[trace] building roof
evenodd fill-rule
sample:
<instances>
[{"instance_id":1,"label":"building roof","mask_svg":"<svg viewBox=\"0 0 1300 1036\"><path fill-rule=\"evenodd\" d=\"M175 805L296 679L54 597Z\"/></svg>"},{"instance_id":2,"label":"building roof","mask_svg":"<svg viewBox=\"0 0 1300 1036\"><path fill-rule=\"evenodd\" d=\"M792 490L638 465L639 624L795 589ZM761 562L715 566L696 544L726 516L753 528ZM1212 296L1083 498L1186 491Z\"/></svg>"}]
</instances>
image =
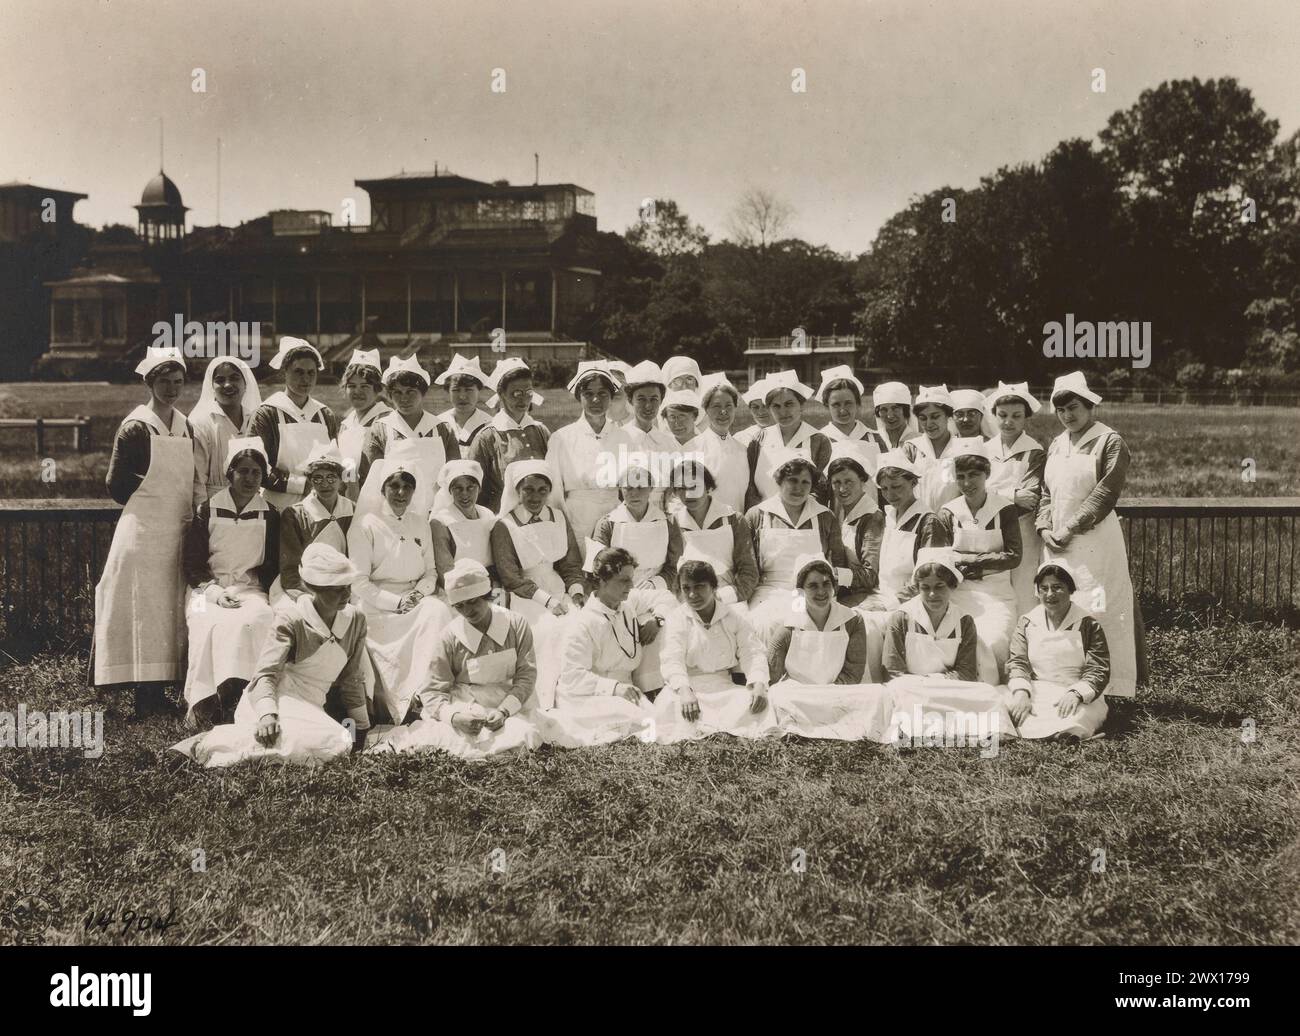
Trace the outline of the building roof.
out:
<instances>
[{"instance_id":1,"label":"building roof","mask_svg":"<svg viewBox=\"0 0 1300 1036\"><path fill-rule=\"evenodd\" d=\"M166 206L184 208L181 193L173 181L161 171L146 185L142 194L139 207L150 206Z\"/></svg>"},{"instance_id":2,"label":"building roof","mask_svg":"<svg viewBox=\"0 0 1300 1036\"><path fill-rule=\"evenodd\" d=\"M488 187L492 185L487 182L476 180L444 172L403 172L386 177L353 181L358 186L368 190L371 185L380 185L393 183L404 184L420 184L425 186L446 187Z\"/></svg>"},{"instance_id":3,"label":"building roof","mask_svg":"<svg viewBox=\"0 0 1300 1036\"><path fill-rule=\"evenodd\" d=\"M78 199L85 199L89 196L83 193L44 187L15 181L11 181L0 185L0 192L9 192L13 193L30 192L46 195L53 195Z\"/></svg>"}]
</instances>

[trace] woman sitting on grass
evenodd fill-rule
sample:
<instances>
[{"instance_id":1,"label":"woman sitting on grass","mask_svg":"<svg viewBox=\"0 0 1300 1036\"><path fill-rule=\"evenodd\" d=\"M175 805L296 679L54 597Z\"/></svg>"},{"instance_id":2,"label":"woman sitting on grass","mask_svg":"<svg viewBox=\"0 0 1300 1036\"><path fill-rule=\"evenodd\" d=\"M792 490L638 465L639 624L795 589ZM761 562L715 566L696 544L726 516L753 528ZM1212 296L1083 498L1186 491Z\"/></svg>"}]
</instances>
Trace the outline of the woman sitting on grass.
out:
<instances>
[{"instance_id":1,"label":"woman sitting on grass","mask_svg":"<svg viewBox=\"0 0 1300 1036\"><path fill-rule=\"evenodd\" d=\"M525 618L491 603L492 587L486 567L469 557L457 562L445 575L445 596L458 615L442 630L434 651L426 683L419 693L421 718L408 726L398 727L383 736L369 751L441 750L467 760L529 750L541 744L541 734L531 719L537 670L532 633Z\"/></svg>"},{"instance_id":2,"label":"woman sitting on grass","mask_svg":"<svg viewBox=\"0 0 1300 1036\"><path fill-rule=\"evenodd\" d=\"M253 680L237 706L233 721L171 746L207 767L225 767L248 759L271 758L299 764L311 764L342 756L361 746L369 726L364 685L366 622L364 615L347 603L356 571L346 556L322 544L311 544L303 553L300 571L306 593L277 610L274 629L263 650ZM343 715L351 722L351 730L335 720Z\"/></svg>"},{"instance_id":3,"label":"woman sitting on grass","mask_svg":"<svg viewBox=\"0 0 1300 1036\"><path fill-rule=\"evenodd\" d=\"M665 686L655 702L656 740L661 743L700 738L712 733L727 733L750 738L761 737L777 729L768 701L768 667L764 647L743 613L717 597L718 579L711 564L697 555L680 561L678 575L682 604L668 616L660 662ZM735 672L744 673L745 685L737 685L732 677Z\"/></svg>"},{"instance_id":4,"label":"woman sitting on grass","mask_svg":"<svg viewBox=\"0 0 1300 1036\"><path fill-rule=\"evenodd\" d=\"M867 683L867 640L862 615L836 601L836 575L822 556L812 555L798 559L795 577L799 595L797 605L784 625L776 631L769 644L768 665L773 682L772 703L782 731L807 737L843 740L883 740L888 728L887 698L880 683Z\"/></svg>"},{"instance_id":5,"label":"woman sitting on grass","mask_svg":"<svg viewBox=\"0 0 1300 1036\"><path fill-rule=\"evenodd\" d=\"M278 572L279 515L260 493L269 467L260 438L233 438L228 442L226 466L228 488L202 503L185 533L183 564L186 581L192 589L186 615L189 631L188 667L184 693L191 720L198 711L208 712L215 721L231 716L240 693L253 675L273 619L267 593Z\"/></svg>"},{"instance_id":6,"label":"woman sitting on grass","mask_svg":"<svg viewBox=\"0 0 1300 1036\"><path fill-rule=\"evenodd\" d=\"M1094 736L1104 723L1108 710L1104 692L1110 678L1110 659L1105 633L1098 620L1070 600L1077 584L1067 564L1058 560L1040 565L1034 580L1040 605L1020 619L1012 638L1008 674L1012 698L1008 709L1019 736L1028 738L1073 737L1084 739Z\"/></svg>"},{"instance_id":7,"label":"woman sitting on grass","mask_svg":"<svg viewBox=\"0 0 1300 1036\"><path fill-rule=\"evenodd\" d=\"M978 636L974 620L951 602L953 592L963 579L957 558L950 548L921 549L912 579L918 592L891 616L886 633L883 660L896 710L910 717L914 712L968 716L984 713L1001 733L1013 733L1002 690L979 680L977 656Z\"/></svg>"},{"instance_id":8,"label":"woman sitting on grass","mask_svg":"<svg viewBox=\"0 0 1300 1036\"><path fill-rule=\"evenodd\" d=\"M657 637L661 626L651 610L639 611L628 601L633 589L636 560L623 548L605 548L596 555L593 567L596 587L582 608L564 625L555 711L544 714L544 733L547 740L566 747L602 744L633 736L649 743L654 737L653 713L650 703L634 682L634 674L642 662L645 645Z\"/></svg>"}]
</instances>

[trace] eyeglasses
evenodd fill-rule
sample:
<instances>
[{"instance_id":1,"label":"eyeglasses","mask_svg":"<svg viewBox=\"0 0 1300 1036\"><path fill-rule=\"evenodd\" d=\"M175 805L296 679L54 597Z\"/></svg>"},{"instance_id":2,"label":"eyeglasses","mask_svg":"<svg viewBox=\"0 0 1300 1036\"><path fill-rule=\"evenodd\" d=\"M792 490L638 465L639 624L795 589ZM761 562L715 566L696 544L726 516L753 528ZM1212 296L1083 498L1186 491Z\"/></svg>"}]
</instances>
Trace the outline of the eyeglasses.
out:
<instances>
[{"instance_id":1,"label":"eyeglasses","mask_svg":"<svg viewBox=\"0 0 1300 1036\"><path fill-rule=\"evenodd\" d=\"M327 485L336 484L341 480L338 475L331 472L317 473L311 475L310 480L313 485Z\"/></svg>"}]
</instances>

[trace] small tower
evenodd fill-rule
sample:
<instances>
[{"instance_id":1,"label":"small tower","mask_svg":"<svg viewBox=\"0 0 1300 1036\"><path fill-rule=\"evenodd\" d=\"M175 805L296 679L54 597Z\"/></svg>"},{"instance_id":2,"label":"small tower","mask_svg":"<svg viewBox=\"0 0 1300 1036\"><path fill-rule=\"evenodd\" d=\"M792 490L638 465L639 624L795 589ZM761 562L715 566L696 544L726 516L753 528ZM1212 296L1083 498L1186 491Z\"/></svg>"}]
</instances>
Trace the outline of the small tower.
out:
<instances>
[{"instance_id":1,"label":"small tower","mask_svg":"<svg viewBox=\"0 0 1300 1036\"><path fill-rule=\"evenodd\" d=\"M149 244L184 238L187 207L183 205L181 194L175 184L161 170L145 187L139 204L135 206L138 216L140 237Z\"/></svg>"}]
</instances>

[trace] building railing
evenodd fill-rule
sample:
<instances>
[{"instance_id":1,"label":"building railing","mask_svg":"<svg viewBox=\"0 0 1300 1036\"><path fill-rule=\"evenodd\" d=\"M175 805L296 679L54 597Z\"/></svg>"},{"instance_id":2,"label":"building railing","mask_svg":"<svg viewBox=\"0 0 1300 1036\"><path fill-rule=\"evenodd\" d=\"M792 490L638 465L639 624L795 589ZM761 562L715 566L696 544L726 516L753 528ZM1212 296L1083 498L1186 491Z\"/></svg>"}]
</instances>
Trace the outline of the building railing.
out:
<instances>
[{"instance_id":1,"label":"building railing","mask_svg":"<svg viewBox=\"0 0 1300 1036\"><path fill-rule=\"evenodd\" d=\"M1131 574L1149 620L1167 613L1227 614L1280 621L1300 627L1300 589L1296 576L1297 520L1300 516L1300 499L1128 499L1117 507L1128 548ZM121 508L103 500L63 500L55 501L0 501L0 643L16 648L66 647L83 648L88 644L94 617L94 589L102 570Z\"/></svg>"}]
</instances>

